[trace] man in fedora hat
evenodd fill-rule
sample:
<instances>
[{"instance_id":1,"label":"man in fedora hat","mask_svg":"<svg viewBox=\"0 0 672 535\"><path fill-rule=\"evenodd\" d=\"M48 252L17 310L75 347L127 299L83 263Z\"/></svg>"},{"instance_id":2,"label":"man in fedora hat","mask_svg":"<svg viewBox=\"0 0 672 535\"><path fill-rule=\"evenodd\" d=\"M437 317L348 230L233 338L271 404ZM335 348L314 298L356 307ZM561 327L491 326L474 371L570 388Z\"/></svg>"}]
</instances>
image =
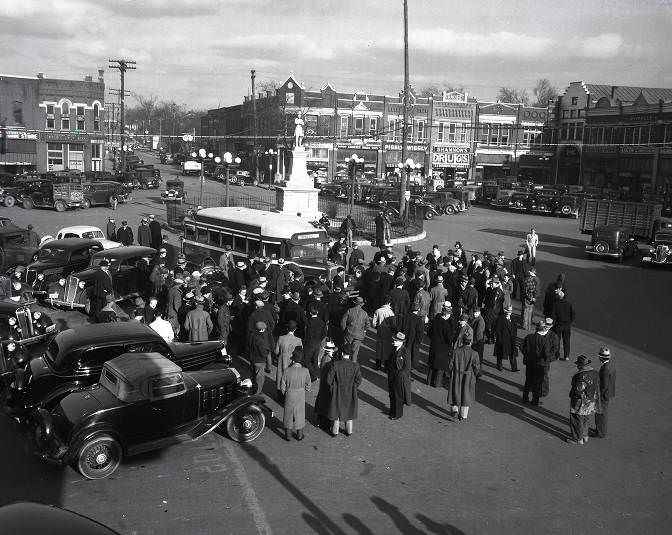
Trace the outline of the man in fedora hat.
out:
<instances>
[{"instance_id":1,"label":"man in fedora hat","mask_svg":"<svg viewBox=\"0 0 672 535\"><path fill-rule=\"evenodd\" d=\"M189 342L207 341L213 329L213 324L209 313L204 310L204 297L199 294L195 296L195 308L187 313L184 323L184 327L188 334Z\"/></svg>"},{"instance_id":2,"label":"man in fedora hat","mask_svg":"<svg viewBox=\"0 0 672 535\"><path fill-rule=\"evenodd\" d=\"M387 368L388 378L388 390L390 402L390 406L389 419L394 420L400 419L403 415L403 408L404 404L411 405L411 368L412 364L410 351L406 344L406 337L403 332L399 332L394 335L392 342L394 351Z\"/></svg>"},{"instance_id":3,"label":"man in fedora hat","mask_svg":"<svg viewBox=\"0 0 672 535\"><path fill-rule=\"evenodd\" d=\"M501 371L503 369L502 362L504 358L509 360L512 372L518 372L517 359L518 352L517 341L517 327L512 318L513 307L510 305L504 307L503 314L499 316L495 322L494 333L495 337L494 354L497 360L497 369Z\"/></svg>"},{"instance_id":4,"label":"man in fedora hat","mask_svg":"<svg viewBox=\"0 0 672 535\"><path fill-rule=\"evenodd\" d=\"M528 271L528 265L525 259L525 252L522 250L517 250L517 256L511 262L511 276L513 284L512 298L520 297L522 301L523 297L524 299L523 287Z\"/></svg>"},{"instance_id":5,"label":"man in fedora hat","mask_svg":"<svg viewBox=\"0 0 672 535\"><path fill-rule=\"evenodd\" d=\"M299 346L294 348L293 352L290 358L290 364L283 375L280 386L280 390L284 397L283 425L285 430L285 440L289 441L292 431L296 432L295 436L298 441L304 440L305 416L305 392L310 391L311 383L311 378L308 370L302 365L304 358L303 348Z\"/></svg>"},{"instance_id":6,"label":"man in fedora hat","mask_svg":"<svg viewBox=\"0 0 672 535\"><path fill-rule=\"evenodd\" d=\"M444 301L441 314L436 315L429 324L428 331L429 340L428 369L427 384L432 387L441 386L443 382L453 351L456 321L452 314L453 313L451 301Z\"/></svg>"},{"instance_id":7,"label":"man in fedora hat","mask_svg":"<svg viewBox=\"0 0 672 535\"><path fill-rule=\"evenodd\" d=\"M116 241L120 242L123 246L128 246L132 245L134 240L134 236L132 230L128 225L128 223L126 220L122 220L121 224L122 226L117 230L116 235Z\"/></svg>"},{"instance_id":8,"label":"man in fedora hat","mask_svg":"<svg viewBox=\"0 0 672 535\"><path fill-rule=\"evenodd\" d=\"M346 311L341 320L341 328L344 334L344 339L345 343L351 345L352 349L351 358L353 362L357 362L359 350L362 343L366 336L367 329L371 326L371 322L369 316L362 308L364 304L364 298L356 297L353 305Z\"/></svg>"},{"instance_id":9,"label":"man in fedora hat","mask_svg":"<svg viewBox=\"0 0 672 535\"><path fill-rule=\"evenodd\" d=\"M150 247L152 242L151 237L151 231L149 227L149 223L148 219L143 217L137 231L137 236L138 244L142 246Z\"/></svg>"},{"instance_id":10,"label":"man in fedora hat","mask_svg":"<svg viewBox=\"0 0 672 535\"><path fill-rule=\"evenodd\" d=\"M289 320L286 324L287 333L279 337L275 346L275 353L278 359L276 373L276 383L277 397L281 400L283 395L281 389L282 381L285 371L290 365L290 359L296 347L303 347L303 343L301 339L295 335L297 328L297 322L293 320Z\"/></svg>"},{"instance_id":11,"label":"man in fedora hat","mask_svg":"<svg viewBox=\"0 0 672 535\"><path fill-rule=\"evenodd\" d=\"M536 332L528 335L524 338L522 346L523 362L526 367L526 375L522 398L523 403L530 403L529 395L531 391L532 396L531 405L539 405L542 392L545 371L549 365L552 357L548 352L548 344L546 338L548 331L548 327L543 319L536 324Z\"/></svg>"},{"instance_id":12,"label":"man in fedora hat","mask_svg":"<svg viewBox=\"0 0 672 535\"><path fill-rule=\"evenodd\" d=\"M615 397L615 391L616 371L611 361L611 355L609 347L601 347L599 351L598 356L602 364L599 373L599 396L600 406L595 415L595 428L590 430L591 436L605 438L607 434L608 422L608 409L611 398Z\"/></svg>"},{"instance_id":13,"label":"man in fedora hat","mask_svg":"<svg viewBox=\"0 0 672 535\"><path fill-rule=\"evenodd\" d=\"M357 418L358 410L358 389L362 381L361 370L359 364L351 359L353 349L346 343L341 350L341 358L334 361L327 374L326 380L332 394L327 417L332 421L331 436L337 436L340 430L340 421L345 420L345 436L350 436L353 431L353 420Z\"/></svg>"},{"instance_id":14,"label":"man in fedora hat","mask_svg":"<svg viewBox=\"0 0 672 535\"><path fill-rule=\"evenodd\" d=\"M584 355L580 355L575 362L578 370L572 378L570 394L570 427L571 437L567 439L568 444L578 445L588 443L588 423L591 415L600 410L599 381L598 372L590 366L591 360Z\"/></svg>"},{"instance_id":15,"label":"man in fedora hat","mask_svg":"<svg viewBox=\"0 0 672 535\"><path fill-rule=\"evenodd\" d=\"M268 338L265 332L267 327L264 322L256 322L254 334L248 339L247 352L250 363L252 375L256 386L254 394L258 395L262 393L265 380L265 373L271 372L271 349L268 344Z\"/></svg>"}]
</instances>

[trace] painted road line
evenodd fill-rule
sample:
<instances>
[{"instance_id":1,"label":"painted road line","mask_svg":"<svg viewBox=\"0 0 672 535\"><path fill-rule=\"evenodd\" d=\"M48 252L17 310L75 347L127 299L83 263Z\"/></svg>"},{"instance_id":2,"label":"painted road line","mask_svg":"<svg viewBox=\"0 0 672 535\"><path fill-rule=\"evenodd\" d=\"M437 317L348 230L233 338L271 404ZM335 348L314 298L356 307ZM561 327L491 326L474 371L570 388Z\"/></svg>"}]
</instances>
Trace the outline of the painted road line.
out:
<instances>
[{"instance_id":1,"label":"painted road line","mask_svg":"<svg viewBox=\"0 0 672 535\"><path fill-rule=\"evenodd\" d=\"M225 441L224 446L236 477L243 490L244 497L252 516L259 535L272 535L272 531L267 519L264 511L260 504L242 463L239 458L233 445Z\"/></svg>"}]
</instances>

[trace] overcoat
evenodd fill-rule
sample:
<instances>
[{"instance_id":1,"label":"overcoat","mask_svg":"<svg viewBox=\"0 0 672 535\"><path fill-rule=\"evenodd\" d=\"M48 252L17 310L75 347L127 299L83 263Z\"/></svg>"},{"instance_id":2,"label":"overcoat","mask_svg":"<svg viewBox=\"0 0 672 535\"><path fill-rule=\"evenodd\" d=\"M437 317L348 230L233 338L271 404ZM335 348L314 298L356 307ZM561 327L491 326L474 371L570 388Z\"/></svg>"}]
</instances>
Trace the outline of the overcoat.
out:
<instances>
[{"instance_id":1,"label":"overcoat","mask_svg":"<svg viewBox=\"0 0 672 535\"><path fill-rule=\"evenodd\" d=\"M302 342L300 338L290 333L289 333L279 337L274 351L278 354L278 360L276 374L276 386L277 390L281 390L281 385L283 376L290 363L290 359L295 348L301 346L302 348Z\"/></svg>"},{"instance_id":2,"label":"overcoat","mask_svg":"<svg viewBox=\"0 0 672 535\"><path fill-rule=\"evenodd\" d=\"M517 327L513 321L514 320L507 320L502 314L496 320L494 329L495 333L494 356L501 359L505 358L509 358L518 354L517 343Z\"/></svg>"},{"instance_id":3,"label":"overcoat","mask_svg":"<svg viewBox=\"0 0 672 535\"><path fill-rule=\"evenodd\" d=\"M328 420L351 420L357 418L358 406L358 388L362 381L362 376L359 364L348 359L343 359L334 362L327 375L327 382L330 388L331 396L329 407L327 413Z\"/></svg>"},{"instance_id":4,"label":"overcoat","mask_svg":"<svg viewBox=\"0 0 672 535\"><path fill-rule=\"evenodd\" d=\"M302 366L292 365L287 368L282 378L280 390L285 395L284 402L283 425L286 429L295 429L297 430L305 428L305 392L310 391L311 381L309 371Z\"/></svg>"},{"instance_id":5,"label":"overcoat","mask_svg":"<svg viewBox=\"0 0 672 535\"><path fill-rule=\"evenodd\" d=\"M469 407L475 399L475 390L476 376L480 368L478 353L469 347L462 346L455 349L452 359L449 366L449 371L451 372L448 396L448 406Z\"/></svg>"},{"instance_id":6,"label":"overcoat","mask_svg":"<svg viewBox=\"0 0 672 535\"><path fill-rule=\"evenodd\" d=\"M213 325L209 314L205 311L201 305L198 305L195 309L188 312L184 324L185 328L189 334L188 338L190 342L207 341L210 333L213 329Z\"/></svg>"},{"instance_id":7,"label":"overcoat","mask_svg":"<svg viewBox=\"0 0 672 535\"><path fill-rule=\"evenodd\" d=\"M445 320L441 315L437 315L429 324L429 335L430 343L429 350L428 365L431 369L440 370L447 370L449 365L453 350L455 333L455 325L452 316Z\"/></svg>"}]
</instances>

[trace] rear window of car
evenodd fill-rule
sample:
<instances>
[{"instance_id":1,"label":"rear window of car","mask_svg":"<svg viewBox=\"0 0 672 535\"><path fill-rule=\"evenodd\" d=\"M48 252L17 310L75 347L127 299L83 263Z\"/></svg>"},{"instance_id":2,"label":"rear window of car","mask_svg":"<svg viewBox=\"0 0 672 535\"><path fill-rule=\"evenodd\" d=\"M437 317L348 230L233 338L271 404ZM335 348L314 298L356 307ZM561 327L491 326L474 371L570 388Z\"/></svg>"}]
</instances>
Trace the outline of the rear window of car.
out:
<instances>
[{"instance_id":1,"label":"rear window of car","mask_svg":"<svg viewBox=\"0 0 672 535\"><path fill-rule=\"evenodd\" d=\"M172 395L178 394L184 391L186 387L181 373L166 375L154 378L151 381L150 390L152 398L159 398L168 397Z\"/></svg>"}]
</instances>

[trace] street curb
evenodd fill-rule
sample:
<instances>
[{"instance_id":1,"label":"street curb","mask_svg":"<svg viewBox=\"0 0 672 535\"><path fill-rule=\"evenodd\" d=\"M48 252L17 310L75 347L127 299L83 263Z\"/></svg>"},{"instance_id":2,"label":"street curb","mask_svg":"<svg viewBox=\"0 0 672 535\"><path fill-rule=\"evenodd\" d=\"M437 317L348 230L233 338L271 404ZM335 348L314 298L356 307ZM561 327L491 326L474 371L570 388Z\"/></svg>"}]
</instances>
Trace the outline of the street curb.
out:
<instances>
[{"instance_id":1,"label":"street curb","mask_svg":"<svg viewBox=\"0 0 672 535\"><path fill-rule=\"evenodd\" d=\"M408 243L421 240L426 238L426 232L424 229L422 232L416 235L400 238L392 239L389 243L393 245ZM357 244L359 246L370 246L375 247L375 242L368 240L353 240L353 244Z\"/></svg>"}]
</instances>

